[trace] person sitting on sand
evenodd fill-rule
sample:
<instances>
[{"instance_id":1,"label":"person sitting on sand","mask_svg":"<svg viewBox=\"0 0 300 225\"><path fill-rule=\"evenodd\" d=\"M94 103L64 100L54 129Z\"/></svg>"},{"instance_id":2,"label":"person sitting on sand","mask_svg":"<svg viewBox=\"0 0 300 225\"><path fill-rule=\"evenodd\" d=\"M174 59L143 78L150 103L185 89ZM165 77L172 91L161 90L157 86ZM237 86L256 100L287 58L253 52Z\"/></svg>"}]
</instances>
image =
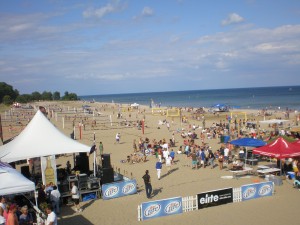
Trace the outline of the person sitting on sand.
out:
<instances>
[{"instance_id":1,"label":"person sitting on sand","mask_svg":"<svg viewBox=\"0 0 300 225\"><path fill-rule=\"evenodd\" d=\"M181 135L182 138L186 138L187 136L188 135L184 132L182 132Z\"/></svg>"},{"instance_id":2,"label":"person sitting on sand","mask_svg":"<svg viewBox=\"0 0 300 225\"><path fill-rule=\"evenodd\" d=\"M231 166L230 170L243 170L243 167L244 163L240 160L238 159L232 163L232 168Z\"/></svg>"}]
</instances>

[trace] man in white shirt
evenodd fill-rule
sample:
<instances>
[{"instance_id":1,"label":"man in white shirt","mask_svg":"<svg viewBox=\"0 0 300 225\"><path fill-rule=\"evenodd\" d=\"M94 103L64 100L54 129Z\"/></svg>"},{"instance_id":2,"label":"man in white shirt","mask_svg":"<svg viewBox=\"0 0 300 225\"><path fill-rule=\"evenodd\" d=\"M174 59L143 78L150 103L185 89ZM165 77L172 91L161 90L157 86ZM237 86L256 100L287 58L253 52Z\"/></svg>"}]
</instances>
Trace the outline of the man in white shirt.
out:
<instances>
[{"instance_id":1,"label":"man in white shirt","mask_svg":"<svg viewBox=\"0 0 300 225\"><path fill-rule=\"evenodd\" d=\"M172 156L171 158L169 154L165 159L167 170L168 175L170 172L172 161Z\"/></svg>"},{"instance_id":2,"label":"man in white shirt","mask_svg":"<svg viewBox=\"0 0 300 225\"><path fill-rule=\"evenodd\" d=\"M166 159L169 155L169 151L166 149L168 148L164 148L163 153L163 157L166 162Z\"/></svg>"},{"instance_id":3,"label":"man in white shirt","mask_svg":"<svg viewBox=\"0 0 300 225\"><path fill-rule=\"evenodd\" d=\"M79 203L79 199L80 197L78 188L73 181L72 186L72 191L71 189L72 199L75 205L75 211L78 212L82 212L82 208L81 210Z\"/></svg>"},{"instance_id":4,"label":"man in white shirt","mask_svg":"<svg viewBox=\"0 0 300 225\"><path fill-rule=\"evenodd\" d=\"M45 225L57 225L57 217L55 213L53 212L53 208L51 204L48 204L46 210L47 214L48 214L47 218L46 223Z\"/></svg>"},{"instance_id":5,"label":"man in white shirt","mask_svg":"<svg viewBox=\"0 0 300 225\"><path fill-rule=\"evenodd\" d=\"M228 164L229 156L229 148L226 146L224 150L224 163L227 164Z\"/></svg>"},{"instance_id":6,"label":"man in white shirt","mask_svg":"<svg viewBox=\"0 0 300 225\"><path fill-rule=\"evenodd\" d=\"M56 184L55 186L54 184L53 189L50 194L50 198L53 208L53 209L57 215L58 214L60 213L59 206L61 194L60 195L59 189L58 191Z\"/></svg>"},{"instance_id":7,"label":"man in white shirt","mask_svg":"<svg viewBox=\"0 0 300 225\"><path fill-rule=\"evenodd\" d=\"M116 136L116 143L119 144L120 142L120 133L117 133Z\"/></svg>"}]
</instances>

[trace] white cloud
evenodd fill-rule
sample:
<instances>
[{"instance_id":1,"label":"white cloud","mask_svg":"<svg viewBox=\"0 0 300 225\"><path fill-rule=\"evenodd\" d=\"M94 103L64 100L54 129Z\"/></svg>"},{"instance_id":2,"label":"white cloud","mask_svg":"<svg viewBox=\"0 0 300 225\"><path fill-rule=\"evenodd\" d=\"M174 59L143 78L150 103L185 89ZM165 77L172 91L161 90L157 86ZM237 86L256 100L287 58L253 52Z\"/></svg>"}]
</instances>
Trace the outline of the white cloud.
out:
<instances>
[{"instance_id":1,"label":"white cloud","mask_svg":"<svg viewBox=\"0 0 300 225\"><path fill-rule=\"evenodd\" d=\"M104 17L106 15L115 11L115 9L111 4L107 4L106 6L99 8L90 8L84 11L83 14L84 17L87 18L93 17L100 18Z\"/></svg>"},{"instance_id":2,"label":"white cloud","mask_svg":"<svg viewBox=\"0 0 300 225\"><path fill-rule=\"evenodd\" d=\"M243 26L233 30L200 36L196 39L189 37L187 33L173 32L169 31L157 33L143 30L135 30L133 35L128 36L112 34L105 22L94 20L61 24L51 24L45 23L49 18L41 14L33 16L26 15L22 18L12 15L4 20L0 20L0 42L2 43L0 59L0 75L2 80L8 83L17 84L16 89L38 90L38 87L60 88L67 91L73 85L79 84L75 93L83 92L84 87L91 85L99 85L109 93L118 89L117 84L125 93L129 86L121 85L125 82L134 82L137 87L145 87L144 83L153 80L160 80L159 83L172 82L183 83L180 87L185 88L186 76L190 82L189 90L201 79L209 88L208 77L226 77L230 80L240 79L242 83L243 77L239 79L240 74L257 74L246 79L256 78L263 74L276 74L273 72L285 71L291 81L295 70L299 71L300 31L300 25L288 25L270 29L247 27ZM91 11L90 16L99 17L115 12L108 4L99 11ZM154 10L145 9L140 11L139 17L154 15ZM16 81L21 77L25 77L29 85L19 85ZM128 32L127 26L122 26L117 32ZM43 76L43 85L37 86L36 81ZM122 21L122 25L126 25L126 21ZM146 85L149 91L151 85ZM214 78L212 82L219 78Z\"/></svg>"},{"instance_id":3,"label":"white cloud","mask_svg":"<svg viewBox=\"0 0 300 225\"><path fill-rule=\"evenodd\" d=\"M152 16L154 13L153 9L147 6L143 8L142 12L142 16Z\"/></svg>"},{"instance_id":4,"label":"white cloud","mask_svg":"<svg viewBox=\"0 0 300 225\"><path fill-rule=\"evenodd\" d=\"M83 17L88 18L102 18L107 15L109 14L123 10L125 7L125 5L120 4L119 1L115 1L111 3L107 3L106 5L99 8L92 8L94 7L89 8L84 11L83 12Z\"/></svg>"},{"instance_id":5,"label":"white cloud","mask_svg":"<svg viewBox=\"0 0 300 225\"><path fill-rule=\"evenodd\" d=\"M154 15L154 10L151 8L147 6L145 6L142 10L140 14L136 16L137 15L133 16L133 20L139 21L140 20L144 17L150 17Z\"/></svg>"},{"instance_id":6,"label":"white cloud","mask_svg":"<svg viewBox=\"0 0 300 225\"><path fill-rule=\"evenodd\" d=\"M233 13L229 14L227 18L222 21L221 24L224 26L233 24L240 23L244 21L244 18L239 15L236 13Z\"/></svg>"}]
</instances>

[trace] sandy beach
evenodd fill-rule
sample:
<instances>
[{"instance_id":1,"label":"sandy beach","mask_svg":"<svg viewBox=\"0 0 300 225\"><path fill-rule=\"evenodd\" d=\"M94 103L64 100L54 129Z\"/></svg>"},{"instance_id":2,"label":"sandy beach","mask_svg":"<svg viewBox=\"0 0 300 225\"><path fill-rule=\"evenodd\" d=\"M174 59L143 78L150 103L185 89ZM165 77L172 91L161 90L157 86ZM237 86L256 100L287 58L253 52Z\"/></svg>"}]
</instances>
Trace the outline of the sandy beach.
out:
<instances>
[{"instance_id":1,"label":"sandy beach","mask_svg":"<svg viewBox=\"0 0 300 225\"><path fill-rule=\"evenodd\" d=\"M217 167L213 169L208 168L195 170L191 170L191 159L182 154L176 154L175 158L176 164L172 165L172 171L169 175L164 165L162 171L162 179L158 180L156 176L155 164L157 159L153 156L148 157L146 162L131 164L120 162L133 152L132 142L140 138L152 140L171 139L174 131L176 146L172 149L176 152L183 143L183 139L177 130L190 131L192 125L202 127L202 116L200 120L194 119L191 113L184 109L183 114L187 119L188 123L181 123L180 117L167 117L163 115L153 115L149 107L143 106L138 109L129 110L125 104L121 110L122 118L117 118L118 108L117 104L89 103L80 101L76 102L41 102L37 104L49 108L50 121L60 130L68 136L72 133L74 123L76 128L75 133L77 141L92 146L95 133L97 147L102 140L105 153L111 154L111 162L115 170L120 170L121 174L137 180L138 186L138 194L115 199L107 200L100 199L81 203L84 209L82 213L75 213L70 206L63 206L61 215L59 217L59 224L69 225L112 224L120 225L145 224L207 224L211 225L260 224L268 224L277 225L285 224L298 225L297 216L300 197L300 192L292 186L291 181L285 179L282 186L275 186L275 195L268 197L203 209L172 216L158 218L145 221L137 221L137 208L140 203L147 202L142 176L147 168L150 172L154 196L150 201L180 196L194 196L199 193L229 187L238 187L242 185L265 180L256 176L246 176L239 179L224 179L220 177L232 175L228 168L221 170ZM258 121L264 119L257 110L241 110L233 112L237 119L244 118L246 113L247 119ZM217 115L206 113L204 117L206 122L205 126L210 127L215 122L223 121L231 113L221 113ZM4 140L16 135L23 127L14 125L11 131L7 122L2 122L3 126ZM206 137L204 142L215 151L220 148L220 139L210 139ZM69 159L73 167L72 155L57 158L57 164L65 165ZM145 134L134 125L136 121L145 119ZM82 105L90 105L91 114L80 112ZM86 128L82 130L82 136L80 140L78 126L83 120ZM284 117L282 112L274 112L266 118ZM165 124L159 126L158 122L166 119L170 124L170 131ZM121 133L121 139L119 144L115 143L115 133ZM262 125L260 130L272 130L266 125ZM195 130L199 137L202 128ZM201 140L196 138L195 143L201 145ZM89 156L91 170L93 157ZM283 126L287 126L293 122L293 115L290 123ZM6 116L3 112L2 115L3 121ZM96 120L96 124L92 125L92 120ZM63 126L62 117L65 117ZM27 125L24 119L23 126ZM264 165L268 162L259 162Z\"/></svg>"}]
</instances>

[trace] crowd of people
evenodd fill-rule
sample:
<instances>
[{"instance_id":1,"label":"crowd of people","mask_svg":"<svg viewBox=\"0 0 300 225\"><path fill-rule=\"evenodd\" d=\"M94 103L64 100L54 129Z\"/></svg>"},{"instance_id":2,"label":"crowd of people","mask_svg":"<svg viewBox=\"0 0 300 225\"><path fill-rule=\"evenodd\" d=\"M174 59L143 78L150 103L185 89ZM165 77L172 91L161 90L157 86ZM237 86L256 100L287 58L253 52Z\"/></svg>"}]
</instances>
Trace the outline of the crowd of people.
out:
<instances>
[{"instance_id":1,"label":"crowd of people","mask_svg":"<svg viewBox=\"0 0 300 225\"><path fill-rule=\"evenodd\" d=\"M36 223L38 219L33 211L26 205L24 205L15 199L7 201L6 197L2 196L0 198L0 225L31 225L36 224ZM50 203L45 208L46 213L47 211L47 217L43 223L43 224L48 225L57 225L57 217L55 213L54 212L53 207Z\"/></svg>"}]
</instances>

